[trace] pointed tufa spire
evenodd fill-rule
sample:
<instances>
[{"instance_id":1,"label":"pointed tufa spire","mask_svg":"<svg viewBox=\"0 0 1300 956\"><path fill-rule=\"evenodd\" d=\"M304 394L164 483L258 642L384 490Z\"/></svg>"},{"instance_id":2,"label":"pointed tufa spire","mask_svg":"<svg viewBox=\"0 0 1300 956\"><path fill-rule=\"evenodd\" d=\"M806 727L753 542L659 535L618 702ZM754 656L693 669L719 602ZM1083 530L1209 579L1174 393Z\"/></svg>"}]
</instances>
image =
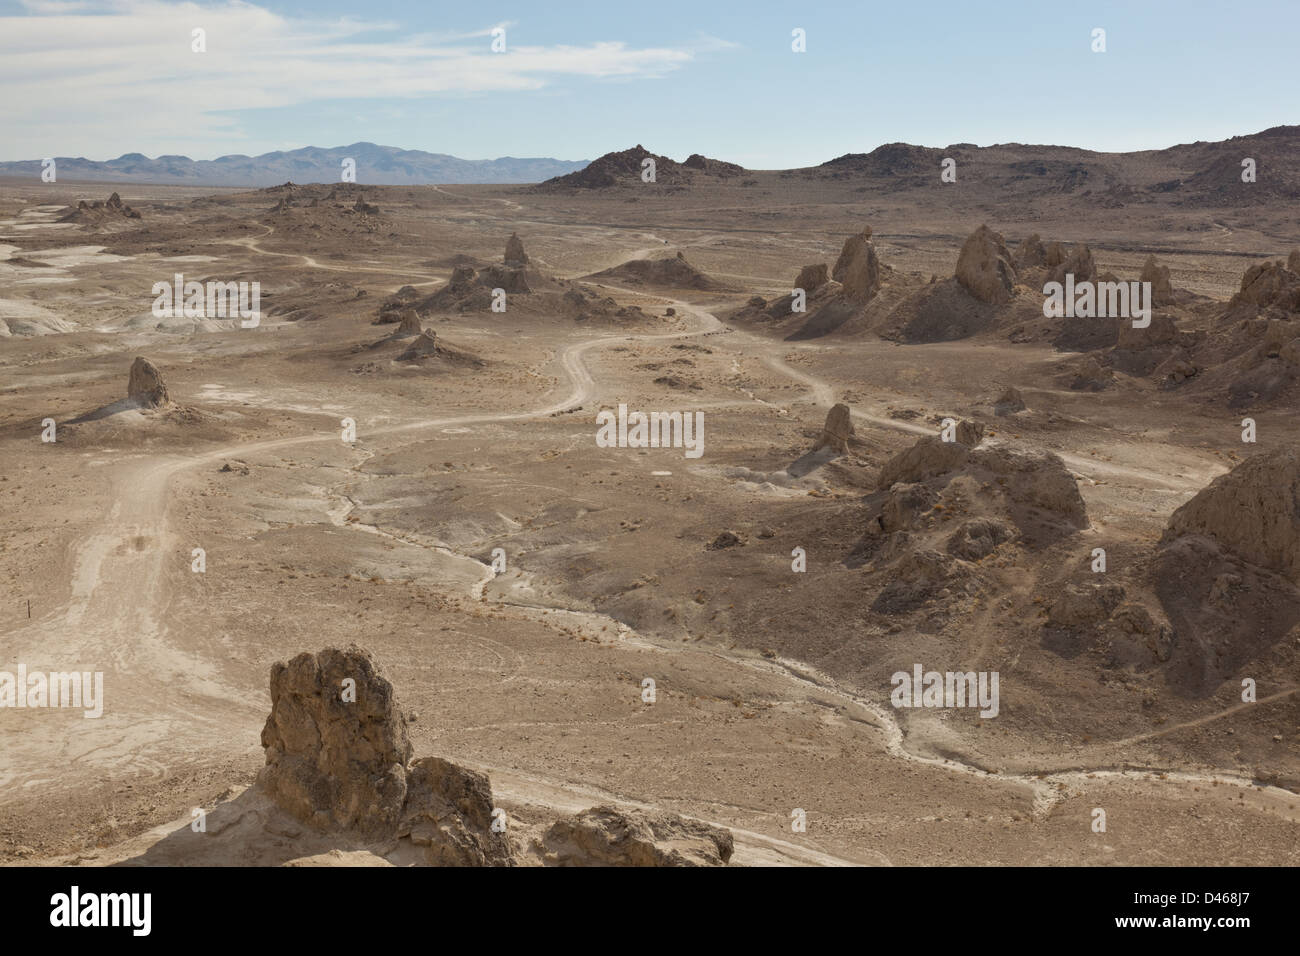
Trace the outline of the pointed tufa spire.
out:
<instances>
[{"instance_id":1,"label":"pointed tufa spire","mask_svg":"<svg viewBox=\"0 0 1300 956\"><path fill-rule=\"evenodd\" d=\"M143 406L154 408L169 404L170 400L168 392L159 370L149 361L141 357L136 357L131 367L128 388L128 398L136 401Z\"/></svg>"},{"instance_id":2,"label":"pointed tufa spire","mask_svg":"<svg viewBox=\"0 0 1300 956\"><path fill-rule=\"evenodd\" d=\"M1139 282L1151 282L1152 292L1152 305L1159 306L1168 305L1174 302L1174 295L1170 278L1170 268L1157 265L1154 255L1149 255L1143 267Z\"/></svg>"},{"instance_id":3,"label":"pointed tufa spire","mask_svg":"<svg viewBox=\"0 0 1300 956\"><path fill-rule=\"evenodd\" d=\"M523 244L516 233L512 233L506 244L504 262L507 267L522 268L526 266L529 260L524 250Z\"/></svg>"},{"instance_id":4,"label":"pointed tufa spire","mask_svg":"<svg viewBox=\"0 0 1300 956\"><path fill-rule=\"evenodd\" d=\"M835 452L843 454L848 452L848 440L856 433L851 420L850 407L843 403L837 403L829 410L821 436L812 450L816 451L828 446Z\"/></svg>"},{"instance_id":5,"label":"pointed tufa spire","mask_svg":"<svg viewBox=\"0 0 1300 956\"><path fill-rule=\"evenodd\" d=\"M393 334L393 338L418 336L423 329L419 316L415 309L407 309L402 311L398 328Z\"/></svg>"}]
</instances>

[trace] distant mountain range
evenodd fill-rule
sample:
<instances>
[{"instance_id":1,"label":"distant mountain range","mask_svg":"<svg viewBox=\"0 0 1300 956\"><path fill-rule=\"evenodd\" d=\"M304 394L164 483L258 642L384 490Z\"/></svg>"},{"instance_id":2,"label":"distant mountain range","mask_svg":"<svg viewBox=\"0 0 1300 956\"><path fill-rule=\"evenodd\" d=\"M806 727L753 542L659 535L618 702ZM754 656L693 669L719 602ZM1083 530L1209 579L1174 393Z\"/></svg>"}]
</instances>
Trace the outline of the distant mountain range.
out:
<instances>
[{"instance_id":1,"label":"distant mountain range","mask_svg":"<svg viewBox=\"0 0 1300 956\"><path fill-rule=\"evenodd\" d=\"M467 160L448 155L362 143L332 148L307 147L290 151L276 151L257 156L229 155L213 160L193 160L185 156L165 155L153 159L135 152L108 161L95 161L80 157L55 157L58 181L102 181L107 182L262 187L293 181L300 184L341 182L344 159L355 161L356 181L363 185L403 185L473 183L532 183L582 170L587 160L569 161L546 158L503 157L490 160ZM0 163L0 176L41 177L40 159Z\"/></svg>"},{"instance_id":2,"label":"distant mountain range","mask_svg":"<svg viewBox=\"0 0 1300 956\"><path fill-rule=\"evenodd\" d=\"M639 146L602 155L575 172L557 176L531 187L539 192L630 191L645 189L641 171L647 159L654 159L658 187L667 190L761 187L794 179L846 186L858 196L897 196L910 190L929 191L946 182L956 188L946 196L952 203L1017 201L1058 204L1081 200L1104 209L1146 204L1226 209L1300 202L1300 168L1293 159L1300 154L1300 126L1289 125L1215 142L1198 142L1154 150L1108 153L1073 147L1011 143L982 147L964 142L936 148L889 142L868 153L849 153L815 166L790 170L752 170L697 154L680 163ZM952 166L949 181L940 178L944 165Z\"/></svg>"}]
</instances>

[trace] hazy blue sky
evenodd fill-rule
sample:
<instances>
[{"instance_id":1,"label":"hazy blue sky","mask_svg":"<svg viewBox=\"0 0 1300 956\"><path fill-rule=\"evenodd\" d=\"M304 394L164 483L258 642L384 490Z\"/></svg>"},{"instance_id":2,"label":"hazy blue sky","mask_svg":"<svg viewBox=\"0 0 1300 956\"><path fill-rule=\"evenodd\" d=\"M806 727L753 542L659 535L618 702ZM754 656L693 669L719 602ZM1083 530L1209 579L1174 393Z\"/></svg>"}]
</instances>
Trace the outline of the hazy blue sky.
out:
<instances>
[{"instance_id":1,"label":"hazy blue sky","mask_svg":"<svg viewBox=\"0 0 1300 956\"><path fill-rule=\"evenodd\" d=\"M161 0L0 0L0 160L74 154L102 160L130 151L205 157L367 141L483 159L507 155L581 159L637 144L680 159L695 151L757 168L799 167L897 140L921 144L1036 142L1112 150L1155 148L1300 122L1300 0L1250 2L976 2L710 2L671 0L581 2L342 2L174 3ZM491 53L491 28L505 25L507 52ZM191 52L191 29L206 29L207 53ZM807 53L791 52L791 30L806 30ZM1106 29L1106 53L1091 52L1091 31Z\"/></svg>"}]
</instances>

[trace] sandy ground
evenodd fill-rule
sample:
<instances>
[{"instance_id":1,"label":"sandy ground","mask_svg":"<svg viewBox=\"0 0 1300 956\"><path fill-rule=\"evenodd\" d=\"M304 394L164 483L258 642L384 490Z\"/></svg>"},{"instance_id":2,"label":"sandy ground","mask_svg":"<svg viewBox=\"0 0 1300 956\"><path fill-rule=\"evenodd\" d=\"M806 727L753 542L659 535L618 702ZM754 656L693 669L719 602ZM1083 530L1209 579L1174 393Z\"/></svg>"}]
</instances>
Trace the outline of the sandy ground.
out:
<instances>
[{"instance_id":1,"label":"sandy ground","mask_svg":"<svg viewBox=\"0 0 1300 956\"><path fill-rule=\"evenodd\" d=\"M321 210L314 222L269 217L275 195L136 186L120 190L147 228L85 230L52 221L65 204L106 190L0 184L0 317L49 323L48 333L0 339L1 669L103 671L104 716L38 708L0 710L0 857L10 862L242 862L167 849L195 808L239 803L261 764L269 666L303 651L356 642L377 657L410 713L416 754L437 754L490 773L497 802L523 818L607 801L664 808L733 829L737 864L1294 864L1300 861L1300 718L1294 633L1240 671L1260 676L1259 703L1240 705L1237 679L1191 693L1157 672L1120 672L1043 649L1034 617L1057 572L1103 540L1118 561L1155 541L1169 513L1233 463L1237 413L1158 396L1137 381L1100 395L1060 388L1057 352L996 337L906 347L870 335L791 343L721 318L752 294L781 294L804 262L833 261L843 239L870 220L882 259L905 271L950 275L960 241L979 221L865 208L839 196L779 195L767 204L689 193L634 204L494 186L366 189L382 213L367 225ZM882 461L933 429L933 416L968 414L1013 380L1039 415L997 428L1059 454L1078 478L1093 526L1068 547L1007 563L1000 593L929 623L895 628L861 599L865 571L848 560L859 501ZM621 306L640 305L644 319L580 321L512 306L503 314L450 311L425 320L443 342L484 359L483 367L402 363L373 319L380 300L408 284L426 293L444 285L458 253L496 263L509 233L519 233L539 273L570 279L676 249L734 292L598 286ZM150 289L174 275L261 281L265 316L257 330L199 321L157 328ZM891 708L889 674L914 662L1002 672L1000 717ZM1175 285L1226 300L1249 259L1283 252L1278 236L1186 232L1173 247ZM617 406L705 412L706 454L596 447L595 412ZM1035 222L1044 237L1093 242L1102 267L1134 272L1157 239L1140 225L1063 222ZM851 454L792 482L762 480L801 459L836 400L850 403L859 440ZM178 409L76 420L125 397L128 366L139 354L160 368ZM1298 433L1285 408L1255 414L1270 444L1293 442ZM318 840L292 834L273 863L328 852ZM722 530L740 531L744 547L709 550ZM808 573L790 572L793 548L808 551ZM45 417L59 422L58 443L40 442ZM192 548L205 549L205 573L191 572ZM807 812L807 833L791 832L794 809ZM341 440L341 419L356 421L356 442ZM657 682L656 703L640 699L645 677ZM508 570L492 572L492 549L504 549ZM1106 810L1107 831L1093 832L1094 809Z\"/></svg>"}]
</instances>

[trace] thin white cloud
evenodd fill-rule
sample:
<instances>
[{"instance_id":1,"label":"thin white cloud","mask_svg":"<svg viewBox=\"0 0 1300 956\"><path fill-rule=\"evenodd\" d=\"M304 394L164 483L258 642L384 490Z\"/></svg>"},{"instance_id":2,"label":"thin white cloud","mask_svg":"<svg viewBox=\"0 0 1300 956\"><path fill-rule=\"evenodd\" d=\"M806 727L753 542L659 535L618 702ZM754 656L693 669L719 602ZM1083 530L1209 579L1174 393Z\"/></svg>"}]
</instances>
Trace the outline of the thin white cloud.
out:
<instances>
[{"instance_id":1,"label":"thin white cloud","mask_svg":"<svg viewBox=\"0 0 1300 956\"><path fill-rule=\"evenodd\" d=\"M167 151L205 153L225 149L242 135L232 114L241 110L292 107L331 99L413 99L448 94L536 90L563 78L636 79L660 77L689 63L696 46L636 48L615 40L578 45L516 45L508 22L507 53L490 52L490 26L469 34L402 34L396 24L355 19L307 20L288 17L236 0L215 4L153 0L103 0L71 3L60 0L25 0L32 15L0 18L0 128L6 129L5 160L77 152L104 159L126 149L150 151L145 144L167 144ZM192 52L192 30L206 31L206 53Z\"/></svg>"}]
</instances>

